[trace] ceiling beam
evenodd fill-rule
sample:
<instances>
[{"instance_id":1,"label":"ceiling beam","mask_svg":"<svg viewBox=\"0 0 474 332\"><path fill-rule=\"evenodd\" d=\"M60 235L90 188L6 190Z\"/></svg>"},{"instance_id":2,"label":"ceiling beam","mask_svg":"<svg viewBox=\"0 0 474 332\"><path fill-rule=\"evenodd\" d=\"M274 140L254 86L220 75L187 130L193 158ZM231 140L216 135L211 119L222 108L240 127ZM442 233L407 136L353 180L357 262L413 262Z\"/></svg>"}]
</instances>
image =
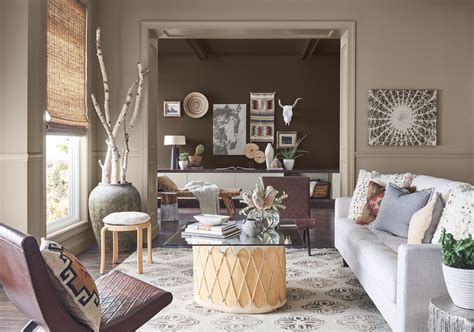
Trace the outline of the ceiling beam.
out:
<instances>
[{"instance_id":1,"label":"ceiling beam","mask_svg":"<svg viewBox=\"0 0 474 332\"><path fill-rule=\"evenodd\" d=\"M309 61L315 52L320 40L318 39L309 39L304 49L302 56L302 61Z\"/></svg>"},{"instance_id":2,"label":"ceiling beam","mask_svg":"<svg viewBox=\"0 0 474 332\"><path fill-rule=\"evenodd\" d=\"M187 42L191 48L197 56L201 61L205 61L207 60L209 55L208 52L208 48L205 42L206 41L195 39L186 39Z\"/></svg>"}]
</instances>

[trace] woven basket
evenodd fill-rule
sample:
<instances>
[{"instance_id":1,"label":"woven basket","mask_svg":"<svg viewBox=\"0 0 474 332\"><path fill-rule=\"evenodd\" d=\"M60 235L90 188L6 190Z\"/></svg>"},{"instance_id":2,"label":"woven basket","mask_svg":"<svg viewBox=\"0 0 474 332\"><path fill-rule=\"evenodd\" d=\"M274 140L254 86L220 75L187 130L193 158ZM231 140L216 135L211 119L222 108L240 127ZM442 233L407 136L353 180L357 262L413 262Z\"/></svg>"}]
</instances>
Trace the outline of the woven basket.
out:
<instances>
[{"instance_id":1,"label":"woven basket","mask_svg":"<svg viewBox=\"0 0 474 332\"><path fill-rule=\"evenodd\" d=\"M312 194L312 198L319 198L317 199L327 198L329 197L330 183L328 182L317 180L319 181L315 181L316 183Z\"/></svg>"}]
</instances>

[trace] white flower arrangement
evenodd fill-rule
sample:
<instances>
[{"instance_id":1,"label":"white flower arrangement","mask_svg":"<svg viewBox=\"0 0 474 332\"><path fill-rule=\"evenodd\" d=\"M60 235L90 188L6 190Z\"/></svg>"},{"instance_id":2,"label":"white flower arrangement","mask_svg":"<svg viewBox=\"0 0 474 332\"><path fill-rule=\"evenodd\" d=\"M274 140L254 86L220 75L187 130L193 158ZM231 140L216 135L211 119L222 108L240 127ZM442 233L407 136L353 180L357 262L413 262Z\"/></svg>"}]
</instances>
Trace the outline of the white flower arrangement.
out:
<instances>
[{"instance_id":1,"label":"white flower arrangement","mask_svg":"<svg viewBox=\"0 0 474 332\"><path fill-rule=\"evenodd\" d=\"M255 210L264 211L269 211L273 210L278 212L279 209L285 209L286 207L282 203L288 196L284 191L278 196L279 192L271 186L264 188L263 184L257 183L255 189L253 190L244 191L242 194L242 198L241 203L245 203L247 206L240 211L240 214L247 216L251 212Z\"/></svg>"}]
</instances>

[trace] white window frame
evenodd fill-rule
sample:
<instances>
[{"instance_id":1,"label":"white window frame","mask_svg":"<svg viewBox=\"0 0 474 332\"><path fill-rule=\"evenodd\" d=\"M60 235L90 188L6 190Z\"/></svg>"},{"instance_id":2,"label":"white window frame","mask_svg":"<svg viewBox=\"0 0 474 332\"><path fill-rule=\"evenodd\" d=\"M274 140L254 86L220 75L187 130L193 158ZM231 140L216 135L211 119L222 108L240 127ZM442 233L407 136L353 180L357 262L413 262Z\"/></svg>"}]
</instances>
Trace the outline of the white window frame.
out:
<instances>
[{"instance_id":1,"label":"white window frame","mask_svg":"<svg viewBox=\"0 0 474 332\"><path fill-rule=\"evenodd\" d=\"M80 221L80 213L81 199L80 190L81 186L80 177L80 168L81 164L80 149L81 139L78 137L69 136L71 139L69 149L70 149L69 156L69 183L68 187L69 207L69 214L67 217L58 219L53 221L47 222L47 234L50 235Z\"/></svg>"}]
</instances>

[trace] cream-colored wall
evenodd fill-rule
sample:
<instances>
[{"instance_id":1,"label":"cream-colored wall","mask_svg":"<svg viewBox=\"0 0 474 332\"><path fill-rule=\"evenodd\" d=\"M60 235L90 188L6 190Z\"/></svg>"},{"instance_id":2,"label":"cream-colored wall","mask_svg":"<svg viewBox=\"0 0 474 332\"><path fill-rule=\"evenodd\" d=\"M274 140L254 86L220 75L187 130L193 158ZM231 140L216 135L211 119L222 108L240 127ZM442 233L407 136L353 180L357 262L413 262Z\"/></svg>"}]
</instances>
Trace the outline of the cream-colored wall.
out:
<instances>
[{"instance_id":1,"label":"cream-colored wall","mask_svg":"<svg viewBox=\"0 0 474 332\"><path fill-rule=\"evenodd\" d=\"M46 225L45 219L44 168L43 154L44 144L44 128L43 117L46 87L45 82L45 15L40 15L45 9L43 0L2 0L1 15L1 34L0 101L0 171L0 222L4 223L39 237L45 235Z\"/></svg>"},{"instance_id":2,"label":"cream-colored wall","mask_svg":"<svg viewBox=\"0 0 474 332\"><path fill-rule=\"evenodd\" d=\"M473 160L474 146L473 77L472 73L473 53L472 44L473 34L472 23L473 17L471 1L439 0L435 1L419 0L308 0L304 1L282 0L243 0L237 1L217 0L98 0L97 6L98 22L103 32L103 47L108 67L112 96L112 108L117 113L130 81L135 77L135 64L140 58L140 20L355 20L356 26L356 171L361 167L383 171L409 171L474 182ZM367 95L370 88L433 88L439 90L439 145L435 147L385 147L369 147L367 141ZM132 160L129 178L137 183L144 184L143 153L140 145L143 138L136 134L144 127L142 122L132 138L132 148L136 157ZM98 128L98 151L104 151L104 132Z\"/></svg>"}]
</instances>

